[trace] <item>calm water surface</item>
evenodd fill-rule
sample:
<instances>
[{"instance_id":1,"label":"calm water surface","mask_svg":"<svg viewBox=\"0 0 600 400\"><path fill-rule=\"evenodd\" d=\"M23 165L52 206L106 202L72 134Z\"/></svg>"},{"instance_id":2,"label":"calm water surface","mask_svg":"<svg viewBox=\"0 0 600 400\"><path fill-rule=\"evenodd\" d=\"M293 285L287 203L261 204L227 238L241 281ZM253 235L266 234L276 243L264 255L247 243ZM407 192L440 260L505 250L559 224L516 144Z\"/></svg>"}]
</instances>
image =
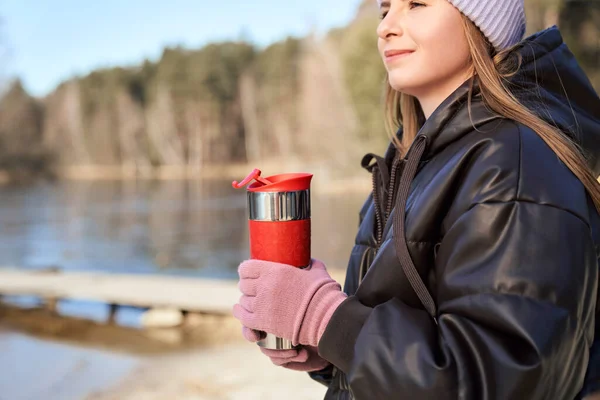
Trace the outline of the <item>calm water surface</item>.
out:
<instances>
[{"instance_id":1,"label":"calm water surface","mask_svg":"<svg viewBox=\"0 0 600 400\"><path fill-rule=\"evenodd\" d=\"M28 269L55 267L66 270L99 270L114 273L149 273L191 275L235 279L237 264L249 255L247 221L246 196L244 190L232 190L230 181L199 180L187 181L132 182L128 181L67 181L54 184L43 183L30 187L0 187L0 265ZM312 255L323 260L330 266L336 268L345 267L358 225L358 210L366 198L365 193L325 193L313 189L311 197L312 205Z\"/></svg>"}]
</instances>

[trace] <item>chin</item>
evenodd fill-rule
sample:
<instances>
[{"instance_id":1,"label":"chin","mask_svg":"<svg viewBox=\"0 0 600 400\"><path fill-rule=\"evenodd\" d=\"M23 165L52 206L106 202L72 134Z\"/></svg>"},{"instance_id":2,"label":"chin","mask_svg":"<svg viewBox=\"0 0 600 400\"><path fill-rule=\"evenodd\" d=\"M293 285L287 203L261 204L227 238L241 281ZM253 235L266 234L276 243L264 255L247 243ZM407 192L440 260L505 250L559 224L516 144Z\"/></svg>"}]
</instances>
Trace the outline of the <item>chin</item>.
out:
<instances>
[{"instance_id":1,"label":"chin","mask_svg":"<svg viewBox=\"0 0 600 400\"><path fill-rule=\"evenodd\" d=\"M417 80L413 77L408 74L402 74L397 71L397 72L389 74L389 83L392 88L396 91L410 95L415 96L418 91L418 89L422 85L417 84Z\"/></svg>"},{"instance_id":2,"label":"chin","mask_svg":"<svg viewBox=\"0 0 600 400\"><path fill-rule=\"evenodd\" d=\"M394 81L390 80L390 85L395 91L403 93L409 95L415 96L417 92L417 87L416 87L408 82L403 81L401 82Z\"/></svg>"}]
</instances>

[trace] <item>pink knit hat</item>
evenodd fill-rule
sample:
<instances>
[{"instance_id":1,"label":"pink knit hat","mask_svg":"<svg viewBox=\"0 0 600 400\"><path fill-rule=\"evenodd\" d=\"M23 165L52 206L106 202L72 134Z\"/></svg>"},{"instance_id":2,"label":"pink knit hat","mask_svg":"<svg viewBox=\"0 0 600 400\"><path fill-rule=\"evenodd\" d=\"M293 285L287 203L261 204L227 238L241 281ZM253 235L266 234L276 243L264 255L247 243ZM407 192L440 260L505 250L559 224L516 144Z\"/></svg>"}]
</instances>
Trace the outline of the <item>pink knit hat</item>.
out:
<instances>
[{"instance_id":1,"label":"pink knit hat","mask_svg":"<svg viewBox=\"0 0 600 400\"><path fill-rule=\"evenodd\" d=\"M524 6L524 0L447 0L453 5L462 13L472 21L483 33L494 47L496 51L500 51L510 47L520 42L523 38L526 28L526 20ZM377 0L379 4L382 0Z\"/></svg>"}]
</instances>

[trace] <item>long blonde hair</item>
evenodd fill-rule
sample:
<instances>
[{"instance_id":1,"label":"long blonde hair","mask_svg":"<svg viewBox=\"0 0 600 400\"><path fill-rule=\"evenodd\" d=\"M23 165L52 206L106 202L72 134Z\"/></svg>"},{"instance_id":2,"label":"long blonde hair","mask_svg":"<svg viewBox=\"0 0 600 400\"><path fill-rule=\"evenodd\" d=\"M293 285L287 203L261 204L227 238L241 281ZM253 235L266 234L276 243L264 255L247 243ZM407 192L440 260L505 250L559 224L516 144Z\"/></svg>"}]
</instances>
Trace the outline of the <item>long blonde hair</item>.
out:
<instances>
[{"instance_id":1,"label":"long blonde hair","mask_svg":"<svg viewBox=\"0 0 600 400\"><path fill-rule=\"evenodd\" d=\"M472 70L478 80L481 95L483 100L489 108L498 114L527 126L538 134L585 186L599 212L600 212L600 184L588 164L579 146L559 129L544 121L520 102L505 85L504 80L517 72L521 61L508 49L492 56L493 47L481 32L468 18L463 15L463 24L472 61ZM398 92L391 87L388 80L385 95L386 129L389 137L401 154L405 154L416 136L424 118L419 103L415 97ZM403 132L402 140L397 140L396 131L401 124ZM471 101L472 87L469 93L469 106Z\"/></svg>"}]
</instances>

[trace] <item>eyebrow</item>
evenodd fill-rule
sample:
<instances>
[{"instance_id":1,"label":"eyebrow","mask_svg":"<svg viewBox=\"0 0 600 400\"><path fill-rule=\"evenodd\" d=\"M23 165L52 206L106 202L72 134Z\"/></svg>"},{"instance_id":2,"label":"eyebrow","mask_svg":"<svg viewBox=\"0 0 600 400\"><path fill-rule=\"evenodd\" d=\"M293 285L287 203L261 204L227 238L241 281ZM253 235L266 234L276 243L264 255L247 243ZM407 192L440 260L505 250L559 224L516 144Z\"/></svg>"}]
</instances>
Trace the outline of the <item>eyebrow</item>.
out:
<instances>
[{"instance_id":1,"label":"eyebrow","mask_svg":"<svg viewBox=\"0 0 600 400\"><path fill-rule=\"evenodd\" d=\"M391 6L391 1L387 0L385 1L381 1L379 5L380 8L384 8L385 7L390 8ZM407 0L402 0L403 2Z\"/></svg>"}]
</instances>

